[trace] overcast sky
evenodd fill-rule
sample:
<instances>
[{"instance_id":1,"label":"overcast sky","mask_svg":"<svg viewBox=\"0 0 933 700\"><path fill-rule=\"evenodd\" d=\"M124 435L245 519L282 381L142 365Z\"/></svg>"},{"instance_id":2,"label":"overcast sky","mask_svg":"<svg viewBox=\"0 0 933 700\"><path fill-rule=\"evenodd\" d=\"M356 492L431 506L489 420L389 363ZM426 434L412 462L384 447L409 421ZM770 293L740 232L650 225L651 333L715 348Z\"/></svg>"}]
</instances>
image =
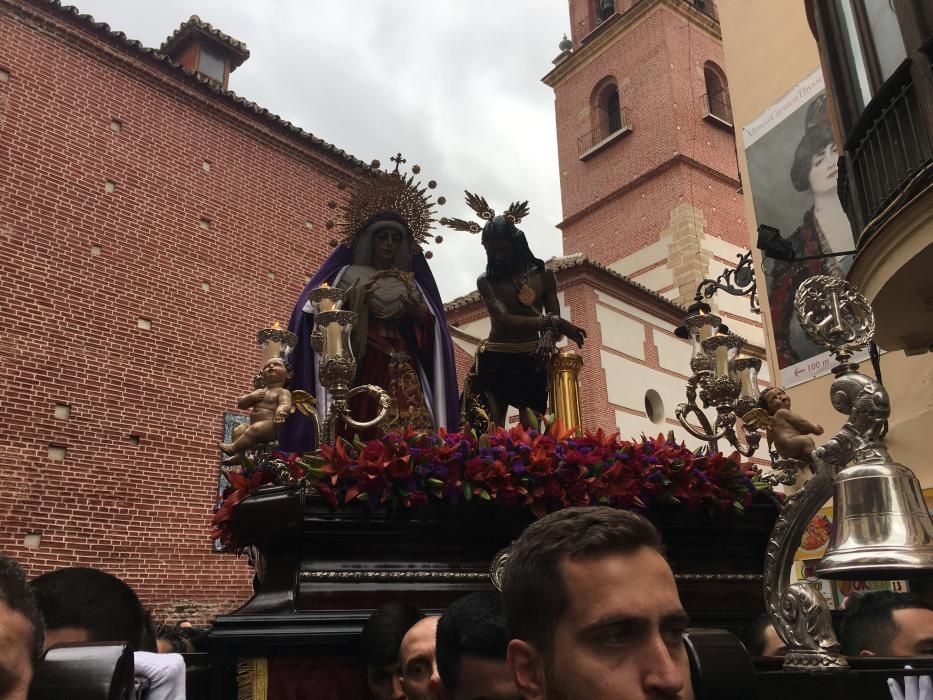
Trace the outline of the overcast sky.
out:
<instances>
[{"instance_id":1,"label":"overcast sky","mask_svg":"<svg viewBox=\"0 0 933 700\"><path fill-rule=\"evenodd\" d=\"M539 80L550 70L562 34L569 31L567 0L291 0L75 0L77 8L150 47L158 47L179 24L193 14L247 44L252 56L231 75L229 89L367 162L377 157L384 164L397 152L423 167L421 177L439 182L435 194L448 197L438 214L470 218L461 198L464 189L479 192L501 213L512 200L529 199L531 213L522 226L536 255L545 259L562 253L560 232L554 227L561 219L553 92ZM434 248L433 269L445 301L472 290L485 261L477 236L442 229L445 241Z\"/></svg>"}]
</instances>

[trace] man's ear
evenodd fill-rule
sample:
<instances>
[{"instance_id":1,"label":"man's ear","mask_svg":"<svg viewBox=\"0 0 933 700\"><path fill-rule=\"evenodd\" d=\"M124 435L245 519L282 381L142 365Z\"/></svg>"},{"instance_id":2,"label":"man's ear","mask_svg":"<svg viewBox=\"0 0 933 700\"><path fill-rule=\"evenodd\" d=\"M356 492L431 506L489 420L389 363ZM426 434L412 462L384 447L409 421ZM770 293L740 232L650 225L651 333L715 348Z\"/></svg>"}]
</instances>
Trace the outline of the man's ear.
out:
<instances>
[{"instance_id":1,"label":"man's ear","mask_svg":"<svg viewBox=\"0 0 933 700\"><path fill-rule=\"evenodd\" d=\"M525 700L542 700L545 696L545 685L543 675L543 661L537 649L527 641L516 639L512 639L509 644L507 651L507 660L512 673L515 686Z\"/></svg>"}]
</instances>

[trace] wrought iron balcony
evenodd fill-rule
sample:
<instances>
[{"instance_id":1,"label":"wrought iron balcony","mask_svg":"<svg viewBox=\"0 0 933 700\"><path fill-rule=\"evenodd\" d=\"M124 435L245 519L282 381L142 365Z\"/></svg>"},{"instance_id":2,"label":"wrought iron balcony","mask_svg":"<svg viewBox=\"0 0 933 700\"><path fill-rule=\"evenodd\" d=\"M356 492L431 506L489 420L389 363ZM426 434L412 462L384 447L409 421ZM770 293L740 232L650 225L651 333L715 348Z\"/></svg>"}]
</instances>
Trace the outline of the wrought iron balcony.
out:
<instances>
[{"instance_id":1,"label":"wrought iron balcony","mask_svg":"<svg viewBox=\"0 0 933 700\"><path fill-rule=\"evenodd\" d=\"M839 183L840 194L847 207L860 238L865 229L911 182L915 177L933 164L933 137L930 124L925 122L910 70L910 61L906 62L891 76L861 115L845 146L845 167L840 170Z\"/></svg>"},{"instance_id":2,"label":"wrought iron balcony","mask_svg":"<svg viewBox=\"0 0 933 700\"><path fill-rule=\"evenodd\" d=\"M609 115L609 118L594 129L578 138L577 143L578 157L583 161L605 146L632 131L632 127L628 108L622 107L618 113Z\"/></svg>"}]
</instances>

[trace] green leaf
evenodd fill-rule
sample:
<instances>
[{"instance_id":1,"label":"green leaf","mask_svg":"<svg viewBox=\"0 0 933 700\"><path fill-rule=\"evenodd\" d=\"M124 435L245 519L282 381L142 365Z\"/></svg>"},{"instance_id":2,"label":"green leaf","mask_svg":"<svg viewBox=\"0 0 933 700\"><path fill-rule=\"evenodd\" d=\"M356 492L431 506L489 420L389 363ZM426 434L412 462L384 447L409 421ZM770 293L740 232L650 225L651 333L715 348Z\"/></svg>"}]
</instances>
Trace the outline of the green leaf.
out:
<instances>
[{"instance_id":1,"label":"green leaf","mask_svg":"<svg viewBox=\"0 0 933 700\"><path fill-rule=\"evenodd\" d=\"M489 493L484 489L479 489L478 494L482 500L490 501L491 497Z\"/></svg>"},{"instance_id":2,"label":"green leaf","mask_svg":"<svg viewBox=\"0 0 933 700\"><path fill-rule=\"evenodd\" d=\"M473 490L472 486L470 482L463 482L462 489L464 496L467 501L471 500L473 496Z\"/></svg>"},{"instance_id":3,"label":"green leaf","mask_svg":"<svg viewBox=\"0 0 933 700\"><path fill-rule=\"evenodd\" d=\"M489 448L491 443L488 434L484 434L478 437L478 446L481 448Z\"/></svg>"},{"instance_id":4,"label":"green leaf","mask_svg":"<svg viewBox=\"0 0 933 700\"><path fill-rule=\"evenodd\" d=\"M356 500L363 501L368 501L369 499L370 494L367 492L361 492L356 496Z\"/></svg>"},{"instance_id":5,"label":"green leaf","mask_svg":"<svg viewBox=\"0 0 933 700\"><path fill-rule=\"evenodd\" d=\"M433 487L440 487L445 483L435 478L429 478L425 480L427 484Z\"/></svg>"},{"instance_id":6,"label":"green leaf","mask_svg":"<svg viewBox=\"0 0 933 700\"><path fill-rule=\"evenodd\" d=\"M354 434L353 444L357 449L357 450L361 451L365 449L365 444L360 438L358 434Z\"/></svg>"}]
</instances>

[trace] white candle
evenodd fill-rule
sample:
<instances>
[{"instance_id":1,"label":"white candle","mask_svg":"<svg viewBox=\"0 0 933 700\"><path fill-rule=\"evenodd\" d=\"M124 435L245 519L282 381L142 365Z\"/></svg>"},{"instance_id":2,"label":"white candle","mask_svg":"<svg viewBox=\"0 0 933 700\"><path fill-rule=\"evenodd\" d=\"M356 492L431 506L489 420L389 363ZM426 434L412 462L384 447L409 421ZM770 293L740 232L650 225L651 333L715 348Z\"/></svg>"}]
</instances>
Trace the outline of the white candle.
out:
<instances>
[{"instance_id":1,"label":"white candle","mask_svg":"<svg viewBox=\"0 0 933 700\"><path fill-rule=\"evenodd\" d=\"M715 349L716 367L716 376L719 377L728 376L729 369L728 356L728 348L724 345L720 345Z\"/></svg>"}]
</instances>

